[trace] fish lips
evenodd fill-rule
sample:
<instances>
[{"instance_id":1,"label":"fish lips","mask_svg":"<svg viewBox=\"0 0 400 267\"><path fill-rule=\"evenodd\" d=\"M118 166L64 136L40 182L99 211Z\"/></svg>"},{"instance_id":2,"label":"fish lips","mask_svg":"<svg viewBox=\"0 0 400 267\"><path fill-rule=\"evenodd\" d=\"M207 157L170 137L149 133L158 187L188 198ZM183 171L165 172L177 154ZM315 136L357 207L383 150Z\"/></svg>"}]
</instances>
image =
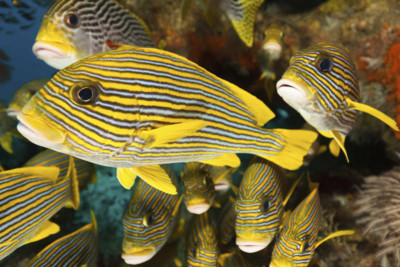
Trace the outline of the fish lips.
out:
<instances>
[{"instance_id":1,"label":"fish lips","mask_svg":"<svg viewBox=\"0 0 400 267\"><path fill-rule=\"evenodd\" d=\"M287 103L292 107L297 110L303 108L305 103L310 102L312 98L312 94L305 83L292 79L283 78L277 82L277 92L284 100Z\"/></svg>"},{"instance_id":2,"label":"fish lips","mask_svg":"<svg viewBox=\"0 0 400 267\"><path fill-rule=\"evenodd\" d=\"M157 252L157 250L144 248L142 251L137 251L130 253L123 253L121 256L127 264L134 265L140 264L145 262L151 259Z\"/></svg>"},{"instance_id":3,"label":"fish lips","mask_svg":"<svg viewBox=\"0 0 400 267\"><path fill-rule=\"evenodd\" d=\"M72 49L69 45L65 45L53 42L43 41L36 41L32 48L33 53L40 59L44 61L49 65L57 69L61 69L77 61L77 59L71 55L71 49Z\"/></svg>"},{"instance_id":4,"label":"fish lips","mask_svg":"<svg viewBox=\"0 0 400 267\"><path fill-rule=\"evenodd\" d=\"M49 148L53 148L53 149L57 147L62 146L66 138L66 134L65 134L59 130L40 119L24 114L20 112L17 116L19 122L17 126L17 130L26 138L33 143L41 146Z\"/></svg>"},{"instance_id":5,"label":"fish lips","mask_svg":"<svg viewBox=\"0 0 400 267\"><path fill-rule=\"evenodd\" d=\"M189 212L193 214L198 214L198 215L203 213L207 211L211 206L212 205L208 202L202 202L204 203L189 204L188 203L186 207Z\"/></svg>"},{"instance_id":6,"label":"fish lips","mask_svg":"<svg viewBox=\"0 0 400 267\"><path fill-rule=\"evenodd\" d=\"M267 247L272 240L273 237L272 236L267 238L259 240L251 240L245 239L238 237L236 239L236 243L241 251L248 253L254 253L262 250Z\"/></svg>"}]
</instances>

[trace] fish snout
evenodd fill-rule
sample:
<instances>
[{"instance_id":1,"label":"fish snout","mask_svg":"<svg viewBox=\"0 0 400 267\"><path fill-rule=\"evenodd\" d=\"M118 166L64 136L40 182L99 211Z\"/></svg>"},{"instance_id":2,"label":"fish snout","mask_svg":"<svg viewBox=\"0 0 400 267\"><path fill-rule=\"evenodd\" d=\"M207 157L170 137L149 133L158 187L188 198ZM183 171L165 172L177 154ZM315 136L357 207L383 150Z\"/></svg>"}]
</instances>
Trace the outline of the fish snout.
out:
<instances>
[{"instance_id":1,"label":"fish snout","mask_svg":"<svg viewBox=\"0 0 400 267\"><path fill-rule=\"evenodd\" d=\"M236 239L236 243L241 251L248 253L254 253L262 250L267 247L272 240L272 237L264 238L266 239L257 240L253 240L245 239L238 237Z\"/></svg>"},{"instance_id":2,"label":"fish snout","mask_svg":"<svg viewBox=\"0 0 400 267\"><path fill-rule=\"evenodd\" d=\"M49 65L57 69L61 69L79 60L72 55L72 48L70 45L53 42L43 41L36 41L32 48L33 53L40 59L44 61Z\"/></svg>"},{"instance_id":3,"label":"fish snout","mask_svg":"<svg viewBox=\"0 0 400 267\"><path fill-rule=\"evenodd\" d=\"M187 207L186 205L188 211L193 214L201 214L207 211L211 206L212 205L208 202L202 202L204 203L188 204L187 203Z\"/></svg>"},{"instance_id":4,"label":"fish snout","mask_svg":"<svg viewBox=\"0 0 400 267\"><path fill-rule=\"evenodd\" d=\"M127 264L134 265L140 264L145 262L149 260L155 255L157 251L154 249L150 248L142 248L139 250L135 249L131 251L127 252L124 252L121 256Z\"/></svg>"}]
</instances>

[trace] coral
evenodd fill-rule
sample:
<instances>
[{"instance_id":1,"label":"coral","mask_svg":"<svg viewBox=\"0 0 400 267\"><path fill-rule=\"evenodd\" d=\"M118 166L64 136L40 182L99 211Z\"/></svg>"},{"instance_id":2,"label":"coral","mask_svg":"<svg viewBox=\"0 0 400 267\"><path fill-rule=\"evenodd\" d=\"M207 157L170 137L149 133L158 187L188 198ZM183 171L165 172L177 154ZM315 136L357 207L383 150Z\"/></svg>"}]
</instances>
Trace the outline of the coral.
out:
<instances>
[{"instance_id":1,"label":"coral","mask_svg":"<svg viewBox=\"0 0 400 267\"><path fill-rule=\"evenodd\" d=\"M399 229L400 221L400 209L398 204L400 203L400 166L396 166L395 168L378 176L370 176L365 178L365 182L362 187L362 190L354 203L359 208L354 212L355 216L359 216L357 223L365 225L364 234L373 234L379 238L378 244L379 246L376 256L381 262L390 261L396 266L400 266L400 233Z\"/></svg>"}]
</instances>

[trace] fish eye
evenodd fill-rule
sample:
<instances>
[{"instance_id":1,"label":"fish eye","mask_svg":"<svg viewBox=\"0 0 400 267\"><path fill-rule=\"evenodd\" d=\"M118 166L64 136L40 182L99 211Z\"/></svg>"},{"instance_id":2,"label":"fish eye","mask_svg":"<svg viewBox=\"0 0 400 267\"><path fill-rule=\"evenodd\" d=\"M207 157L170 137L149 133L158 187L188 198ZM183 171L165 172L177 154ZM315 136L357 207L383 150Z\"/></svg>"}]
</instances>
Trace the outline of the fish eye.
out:
<instances>
[{"instance_id":1,"label":"fish eye","mask_svg":"<svg viewBox=\"0 0 400 267\"><path fill-rule=\"evenodd\" d=\"M331 71L333 66L333 62L331 58L323 56L317 60L317 64L316 66L319 71L324 72L329 72Z\"/></svg>"},{"instance_id":2,"label":"fish eye","mask_svg":"<svg viewBox=\"0 0 400 267\"><path fill-rule=\"evenodd\" d=\"M267 212L270 206L270 204L268 198L265 198L261 201L260 208L262 212Z\"/></svg>"},{"instance_id":3,"label":"fish eye","mask_svg":"<svg viewBox=\"0 0 400 267\"><path fill-rule=\"evenodd\" d=\"M300 247L300 252L303 253L310 247L308 240L307 242L308 238L307 236L304 241L302 243Z\"/></svg>"},{"instance_id":4,"label":"fish eye","mask_svg":"<svg viewBox=\"0 0 400 267\"><path fill-rule=\"evenodd\" d=\"M74 13L68 13L64 18L64 22L68 27L72 28L76 28L78 27L80 22L79 19L78 15Z\"/></svg>"},{"instance_id":5,"label":"fish eye","mask_svg":"<svg viewBox=\"0 0 400 267\"><path fill-rule=\"evenodd\" d=\"M151 226L152 225L154 221L153 219L153 215L150 213L148 213L144 216L143 221L143 225L147 227Z\"/></svg>"},{"instance_id":6,"label":"fish eye","mask_svg":"<svg viewBox=\"0 0 400 267\"><path fill-rule=\"evenodd\" d=\"M194 258L196 255L196 248L195 247L191 247L190 250L190 252Z\"/></svg>"},{"instance_id":7,"label":"fish eye","mask_svg":"<svg viewBox=\"0 0 400 267\"><path fill-rule=\"evenodd\" d=\"M87 86L89 85L85 86L82 86L74 88L73 93L73 97L75 101L79 104L88 104L92 103L97 99L98 95L98 91L97 87L91 85Z\"/></svg>"}]
</instances>

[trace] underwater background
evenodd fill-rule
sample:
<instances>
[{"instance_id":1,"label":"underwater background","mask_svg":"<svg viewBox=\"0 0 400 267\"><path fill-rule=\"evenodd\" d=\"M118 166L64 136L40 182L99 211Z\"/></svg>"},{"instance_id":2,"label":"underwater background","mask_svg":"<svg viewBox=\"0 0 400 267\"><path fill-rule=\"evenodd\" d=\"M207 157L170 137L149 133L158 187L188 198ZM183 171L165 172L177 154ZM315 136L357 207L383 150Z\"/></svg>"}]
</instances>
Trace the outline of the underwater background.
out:
<instances>
[{"instance_id":1,"label":"underwater background","mask_svg":"<svg viewBox=\"0 0 400 267\"><path fill-rule=\"evenodd\" d=\"M229 20L222 12L215 15L211 22L198 0L193 2L185 18L181 20L181 1L133 0L119 0L122 4L137 14L149 26L154 43L165 42L164 49L186 57L216 75L231 82L261 99L275 112L276 117L265 127L295 129L303 127L305 121L295 110L291 108L274 92L274 85L288 66L290 59L296 51L323 41L339 42L348 49L356 65L360 88L361 102L375 107L400 123L400 2L395 0L354 0L302 1L298 0L272 1L265 0L257 12L254 29L254 45L248 48L238 37ZM323 209L319 237L324 237L337 230L346 229L356 230L356 234L329 240L318 248L309 266L399 266L400 237L399 233L400 213L394 199L400 195L400 189L385 193L379 183L389 176L397 181L400 177L397 166L400 162L400 135L370 115L360 114L356 124L346 140L346 148L350 160L348 164L342 152L337 159L327 151L314 156L307 165L295 172L288 172L290 183L304 171L309 170L311 179L320 184L319 191ZM64 208L51 219L62 227L60 232L45 239L21 247L0 262L0 266L23 266L48 244L90 222L90 209L96 214L100 244L98 266L127 266L121 258L122 230L122 218L132 193L122 188L115 177L115 168L96 166L97 181L80 190L81 203L78 211ZM0 0L0 99L3 104L8 105L17 89L33 79L49 78L57 71L33 55L32 49L43 15L54 2L42 0L20 1ZM265 31L274 22L283 33L283 55L274 66L275 83L267 85L260 77L263 71L260 53ZM0 147L0 163L6 170L20 167L29 159L43 149L18 136L13 136L12 155ZM139 266L176 266L175 257L184 259L183 234L164 246L154 258ZM254 266L268 266L272 248L271 244L266 250L245 256ZM309 194L307 179L303 179L290 200L287 209L294 209L298 203ZM242 165L235 174L233 182L237 187L252 155L240 155ZM369 191L363 188L365 177L375 177L376 190ZM184 164L172 164L175 173L180 175ZM366 200L380 198L388 200L367 205ZM328 146L329 140L321 137L319 146ZM362 213L358 212L360 202L366 205ZM390 216L378 213L388 208ZM210 213L218 213L218 208L212 207Z\"/></svg>"}]
</instances>

